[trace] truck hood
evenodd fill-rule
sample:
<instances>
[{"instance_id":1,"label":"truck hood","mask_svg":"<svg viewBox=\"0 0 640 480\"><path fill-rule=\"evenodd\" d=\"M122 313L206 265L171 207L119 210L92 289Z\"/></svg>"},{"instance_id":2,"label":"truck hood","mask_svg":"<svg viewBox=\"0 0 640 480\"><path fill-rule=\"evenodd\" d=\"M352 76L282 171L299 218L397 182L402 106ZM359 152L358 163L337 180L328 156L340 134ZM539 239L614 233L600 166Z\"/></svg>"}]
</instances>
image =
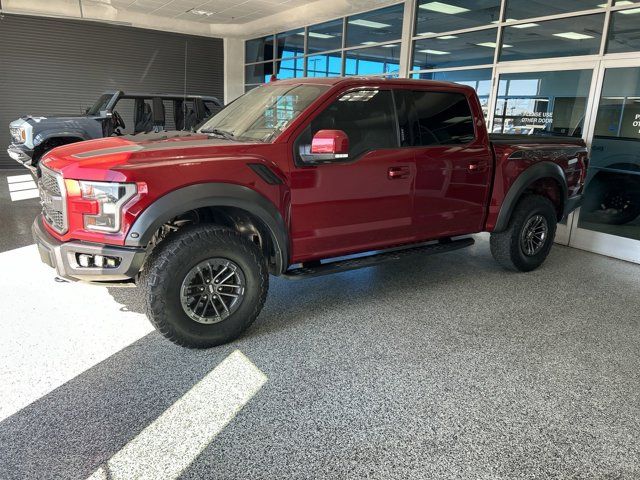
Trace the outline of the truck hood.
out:
<instances>
[{"instance_id":1,"label":"truck hood","mask_svg":"<svg viewBox=\"0 0 640 480\"><path fill-rule=\"evenodd\" d=\"M252 143L213 138L205 134L175 131L133 135L118 137L110 137L70 144L53 149L44 158L42 162L48 168L62 172L65 178L71 178L93 180L122 181L136 176L134 172L138 170L194 162L212 161L240 156L246 158L252 147L269 145L260 142Z\"/></svg>"}]
</instances>

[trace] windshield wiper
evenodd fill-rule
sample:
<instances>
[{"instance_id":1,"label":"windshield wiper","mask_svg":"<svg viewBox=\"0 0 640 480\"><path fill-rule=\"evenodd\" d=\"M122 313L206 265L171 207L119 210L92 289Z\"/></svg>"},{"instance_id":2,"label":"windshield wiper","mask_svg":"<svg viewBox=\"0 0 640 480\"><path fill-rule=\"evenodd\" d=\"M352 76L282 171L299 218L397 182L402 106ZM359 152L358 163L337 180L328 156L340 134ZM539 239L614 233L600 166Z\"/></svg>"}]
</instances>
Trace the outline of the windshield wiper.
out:
<instances>
[{"instance_id":1,"label":"windshield wiper","mask_svg":"<svg viewBox=\"0 0 640 480\"><path fill-rule=\"evenodd\" d=\"M224 138L228 140L235 140L235 136L233 133L223 130L215 128L206 128L208 129L204 129L200 130L200 132L206 134L213 135Z\"/></svg>"}]
</instances>

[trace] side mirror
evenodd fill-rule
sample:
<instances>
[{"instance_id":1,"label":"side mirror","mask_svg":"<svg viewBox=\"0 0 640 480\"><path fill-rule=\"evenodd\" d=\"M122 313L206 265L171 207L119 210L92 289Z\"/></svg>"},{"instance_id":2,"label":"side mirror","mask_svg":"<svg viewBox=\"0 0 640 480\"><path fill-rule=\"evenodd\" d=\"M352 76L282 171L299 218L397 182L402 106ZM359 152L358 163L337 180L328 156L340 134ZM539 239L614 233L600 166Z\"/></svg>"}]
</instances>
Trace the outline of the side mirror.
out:
<instances>
[{"instance_id":1,"label":"side mirror","mask_svg":"<svg viewBox=\"0 0 640 480\"><path fill-rule=\"evenodd\" d=\"M345 132L341 130L319 130L312 138L310 153L301 153L302 160L307 163L316 163L331 162L337 160L346 160L349 156L349 139Z\"/></svg>"}]
</instances>

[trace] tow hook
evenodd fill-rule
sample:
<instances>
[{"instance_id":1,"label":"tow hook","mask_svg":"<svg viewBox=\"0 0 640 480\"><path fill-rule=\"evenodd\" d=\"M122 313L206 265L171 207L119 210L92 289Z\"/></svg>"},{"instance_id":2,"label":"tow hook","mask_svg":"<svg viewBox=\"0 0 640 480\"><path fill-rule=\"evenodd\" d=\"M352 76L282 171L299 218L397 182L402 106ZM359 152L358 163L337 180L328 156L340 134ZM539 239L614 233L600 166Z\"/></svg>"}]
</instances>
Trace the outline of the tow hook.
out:
<instances>
[{"instance_id":1,"label":"tow hook","mask_svg":"<svg viewBox=\"0 0 640 480\"><path fill-rule=\"evenodd\" d=\"M60 283L70 283L70 281L65 279L58 276L57 275L54 279L55 282Z\"/></svg>"}]
</instances>

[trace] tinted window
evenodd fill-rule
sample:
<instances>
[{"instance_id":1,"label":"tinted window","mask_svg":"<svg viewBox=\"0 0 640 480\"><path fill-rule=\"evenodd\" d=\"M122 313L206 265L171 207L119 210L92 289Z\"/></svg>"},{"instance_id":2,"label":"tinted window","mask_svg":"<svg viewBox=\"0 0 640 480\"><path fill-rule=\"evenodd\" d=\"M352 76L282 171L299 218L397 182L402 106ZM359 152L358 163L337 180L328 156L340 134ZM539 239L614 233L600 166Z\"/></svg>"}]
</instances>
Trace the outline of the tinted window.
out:
<instances>
[{"instance_id":1,"label":"tinted window","mask_svg":"<svg viewBox=\"0 0 640 480\"><path fill-rule=\"evenodd\" d=\"M362 90L344 94L310 123L310 128L303 135L300 147L302 151L308 151L312 136L318 131L324 129L334 129L343 130L349 138L349 157L353 159L367 151L386 148L396 148L398 145L395 116L391 91Z\"/></svg>"},{"instance_id":2,"label":"tinted window","mask_svg":"<svg viewBox=\"0 0 640 480\"><path fill-rule=\"evenodd\" d=\"M450 0L443 2L428 0L419 0L416 17L416 35L426 35L435 33L459 30L495 23L500 18L500 0Z\"/></svg>"},{"instance_id":3,"label":"tinted window","mask_svg":"<svg viewBox=\"0 0 640 480\"><path fill-rule=\"evenodd\" d=\"M594 9L599 7L606 6L606 1L580 0L565 0L553 2L546 0L508 0L506 10L506 20L517 20L527 18L541 17L551 15L569 12Z\"/></svg>"},{"instance_id":4,"label":"tinted window","mask_svg":"<svg viewBox=\"0 0 640 480\"><path fill-rule=\"evenodd\" d=\"M474 138L474 128L472 114L466 97L462 94L419 91L414 91L414 102L417 118L419 134L416 140L418 144L423 146L436 145L465 144L471 142Z\"/></svg>"},{"instance_id":5,"label":"tinted window","mask_svg":"<svg viewBox=\"0 0 640 480\"><path fill-rule=\"evenodd\" d=\"M507 27L503 31L503 36L500 54L500 61L510 61L530 59L597 54L600 50L601 38L605 18L604 14L566 18Z\"/></svg>"},{"instance_id":6,"label":"tinted window","mask_svg":"<svg viewBox=\"0 0 640 480\"><path fill-rule=\"evenodd\" d=\"M404 7L404 3L401 4L348 17L347 24L347 32L346 45L347 47L363 45L368 45L372 43L383 42L399 39L402 35L402 28Z\"/></svg>"},{"instance_id":7,"label":"tinted window","mask_svg":"<svg viewBox=\"0 0 640 480\"><path fill-rule=\"evenodd\" d=\"M343 19L339 19L317 25L311 26L308 29L307 40L307 47L308 53L314 53L338 49L342 48L343 23Z\"/></svg>"},{"instance_id":8,"label":"tinted window","mask_svg":"<svg viewBox=\"0 0 640 480\"><path fill-rule=\"evenodd\" d=\"M492 28L463 34L447 35L426 39L421 39L414 41L413 69L423 70L450 67L473 65L492 64L494 60L494 55L496 46L497 30Z\"/></svg>"},{"instance_id":9,"label":"tinted window","mask_svg":"<svg viewBox=\"0 0 640 480\"><path fill-rule=\"evenodd\" d=\"M273 36L271 35L266 37L245 41L245 62L249 63L273 60L273 46L274 48Z\"/></svg>"}]
</instances>

